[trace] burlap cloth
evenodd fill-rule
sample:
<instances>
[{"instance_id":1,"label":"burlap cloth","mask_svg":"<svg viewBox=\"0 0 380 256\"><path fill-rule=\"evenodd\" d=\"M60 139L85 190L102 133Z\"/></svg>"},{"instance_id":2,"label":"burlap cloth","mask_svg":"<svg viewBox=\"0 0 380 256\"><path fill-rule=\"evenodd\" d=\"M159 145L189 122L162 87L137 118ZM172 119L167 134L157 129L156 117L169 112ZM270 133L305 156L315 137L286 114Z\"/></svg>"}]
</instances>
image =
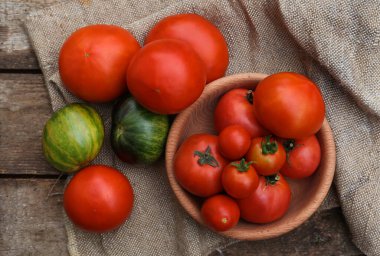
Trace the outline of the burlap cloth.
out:
<instances>
[{"instance_id":1,"label":"burlap cloth","mask_svg":"<svg viewBox=\"0 0 380 256\"><path fill-rule=\"evenodd\" d=\"M57 60L59 49L64 41L75 29L89 24L100 23L117 24L130 30L141 43L148 30L161 18L171 14L188 12L199 13L220 28L228 42L230 55L228 74L243 72L253 72L272 73L282 71L296 71L307 75L319 85L323 93L327 109L326 114L334 133L337 147L337 163L335 181L340 203L355 244L367 255L380 255L380 79L380 1L281 0L277 1L253 0L240 1L216 0L199 1L149 0L112 1L92 0L82 0L55 6L31 14L26 23L26 28L42 69L54 111L70 102L79 101L63 89L57 70ZM169 187L162 161L151 167L144 166L134 167L121 163L112 152L108 138L110 129L110 104L95 105L100 112L105 122L107 138L101 153L95 162L111 165L123 171L130 178L136 195L132 218L116 231L101 235L91 234L78 230L65 218L69 244L70 255L204 255L216 248L220 248L236 241L223 238L197 225L180 207Z\"/></svg>"}]
</instances>

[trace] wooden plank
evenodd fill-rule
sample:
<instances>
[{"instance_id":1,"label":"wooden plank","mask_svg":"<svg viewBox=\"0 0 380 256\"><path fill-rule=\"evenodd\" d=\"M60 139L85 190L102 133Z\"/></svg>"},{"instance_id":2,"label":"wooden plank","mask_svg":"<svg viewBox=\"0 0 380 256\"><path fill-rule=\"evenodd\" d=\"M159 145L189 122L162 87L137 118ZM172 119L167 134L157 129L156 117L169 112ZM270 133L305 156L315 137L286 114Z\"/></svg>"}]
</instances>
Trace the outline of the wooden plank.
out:
<instances>
[{"instance_id":1,"label":"wooden plank","mask_svg":"<svg viewBox=\"0 0 380 256\"><path fill-rule=\"evenodd\" d=\"M38 69L38 63L30 44L24 28L22 24L26 17L30 12L44 8L60 2L67 2L70 0L30 0L26 1L16 0L2 0L0 3L0 69Z\"/></svg>"},{"instance_id":2,"label":"wooden plank","mask_svg":"<svg viewBox=\"0 0 380 256\"><path fill-rule=\"evenodd\" d=\"M63 223L62 196L58 195L45 199L54 181L49 179L0 179L0 228L3 239L0 239L0 255L67 255L67 239ZM347 229L339 209L333 209L316 215L298 229L282 237L265 241L249 242L241 242L222 250L224 255L237 255L241 256L256 255L277 255L281 256L294 255L357 255L361 254L350 241ZM62 192L64 183L63 179L53 190ZM219 254L215 252L211 256L218 256Z\"/></svg>"},{"instance_id":3,"label":"wooden plank","mask_svg":"<svg viewBox=\"0 0 380 256\"><path fill-rule=\"evenodd\" d=\"M46 89L43 83L43 78L41 74L0 74L0 159L0 174L32 174L36 175L53 174L58 174L44 159L42 151L41 137L44 124L50 116L52 112Z\"/></svg>"},{"instance_id":4,"label":"wooden plank","mask_svg":"<svg viewBox=\"0 0 380 256\"><path fill-rule=\"evenodd\" d=\"M0 228L1 232L0 245L0 255L6 256L23 255L68 255L67 246L67 240L63 222L62 196L53 196L46 200L45 199L54 180L48 180L0 179ZM63 191L64 182L60 180L55 189L57 191Z\"/></svg>"}]
</instances>

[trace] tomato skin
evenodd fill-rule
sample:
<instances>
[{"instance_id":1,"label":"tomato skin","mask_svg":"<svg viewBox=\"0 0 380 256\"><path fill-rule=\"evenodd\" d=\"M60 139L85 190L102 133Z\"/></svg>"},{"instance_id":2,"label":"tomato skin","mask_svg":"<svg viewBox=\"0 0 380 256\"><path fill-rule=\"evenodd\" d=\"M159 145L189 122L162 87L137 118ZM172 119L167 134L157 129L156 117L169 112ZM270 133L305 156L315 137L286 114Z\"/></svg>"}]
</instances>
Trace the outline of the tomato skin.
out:
<instances>
[{"instance_id":1,"label":"tomato skin","mask_svg":"<svg viewBox=\"0 0 380 256\"><path fill-rule=\"evenodd\" d=\"M126 70L130 61L133 56L140 48L140 46L134 37L126 30L120 27L112 25L91 25L79 29L72 34L64 43L60 51L59 60L59 71L61 79L65 87L74 95L86 101L93 102L107 102L115 99L127 90L125 79Z\"/></svg>"},{"instance_id":2,"label":"tomato skin","mask_svg":"<svg viewBox=\"0 0 380 256\"><path fill-rule=\"evenodd\" d=\"M230 160L236 160L240 159L245 155L248 150L250 146L251 140L249 132L241 125L230 125L225 128L221 131L219 135L218 140L220 147L220 153L225 157Z\"/></svg>"},{"instance_id":3,"label":"tomato skin","mask_svg":"<svg viewBox=\"0 0 380 256\"><path fill-rule=\"evenodd\" d=\"M286 160L286 153L283 145L273 138L270 138L270 143L277 143L277 149L275 153L270 153L266 154L263 152L263 148L262 144L266 142L266 137L260 137L254 138L251 142L251 146L246 155L247 161L253 161L253 165L258 174L266 176L272 175L278 173L284 164Z\"/></svg>"},{"instance_id":4,"label":"tomato skin","mask_svg":"<svg viewBox=\"0 0 380 256\"><path fill-rule=\"evenodd\" d=\"M128 88L137 101L144 107L153 112L161 114L174 114L181 111L193 103L201 94L205 86L206 78L205 68L203 63L199 57L190 46L181 41L173 39L163 39L152 42L146 45L139 51L135 55L131 61L127 73L127 80Z\"/></svg>"},{"instance_id":5,"label":"tomato skin","mask_svg":"<svg viewBox=\"0 0 380 256\"><path fill-rule=\"evenodd\" d=\"M187 138L180 146L174 157L174 173L177 180L180 185L189 192L200 197L207 197L218 193L223 190L221 180L222 171L227 162L220 154L218 148L218 140L217 136L208 134L196 134ZM208 164L199 165L198 160L201 158L195 154L196 151L203 152L208 148L209 146L211 154L217 162L218 166L212 166Z\"/></svg>"},{"instance_id":6,"label":"tomato skin","mask_svg":"<svg viewBox=\"0 0 380 256\"><path fill-rule=\"evenodd\" d=\"M215 128L219 133L225 128L230 125L237 124L242 125L250 134L252 138L268 135L270 133L259 124L254 114L253 104L248 100L247 95L252 95L252 91L246 89L240 88L231 90L222 96L218 102L214 112L214 124Z\"/></svg>"},{"instance_id":7,"label":"tomato skin","mask_svg":"<svg viewBox=\"0 0 380 256\"><path fill-rule=\"evenodd\" d=\"M96 232L106 232L115 229L125 222L132 210L134 197L132 188L127 178L117 170L111 167L103 165L92 165L81 170L71 179L64 192L64 208L71 221L77 226L87 231Z\"/></svg>"},{"instance_id":8,"label":"tomato skin","mask_svg":"<svg viewBox=\"0 0 380 256\"><path fill-rule=\"evenodd\" d=\"M248 168L243 171L239 171L239 167L233 165L235 164L239 166L240 162L234 162L224 167L222 175L222 185L225 190L231 197L239 199L245 198L249 196L258 186L259 178L255 170L251 164L248 164Z\"/></svg>"},{"instance_id":9,"label":"tomato skin","mask_svg":"<svg viewBox=\"0 0 380 256\"><path fill-rule=\"evenodd\" d=\"M201 215L206 225L214 230L219 231L225 231L232 228L238 223L240 216L240 211L238 205L234 200L227 196L218 194L207 199L203 204L201 208Z\"/></svg>"},{"instance_id":10,"label":"tomato skin","mask_svg":"<svg viewBox=\"0 0 380 256\"><path fill-rule=\"evenodd\" d=\"M207 71L207 83L224 76L229 62L229 57L227 44L221 32L211 22L199 15L195 14L179 14L164 18L156 24L148 34L145 40L145 44L156 40L169 38L174 39L178 39L187 42L197 53L205 64Z\"/></svg>"},{"instance_id":11,"label":"tomato skin","mask_svg":"<svg viewBox=\"0 0 380 256\"><path fill-rule=\"evenodd\" d=\"M324 119L325 111L325 105L319 88L310 80L304 76L296 73L286 72L282 72L267 77L260 82L256 88L254 96L254 107L255 115L259 122L267 129L277 136L284 138L303 138L308 137L316 133L321 127Z\"/></svg>"},{"instance_id":12,"label":"tomato skin","mask_svg":"<svg viewBox=\"0 0 380 256\"><path fill-rule=\"evenodd\" d=\"M283 166L280 171L285 176L296 179L300 179L308 177L312 175L316 171L321 159L321 151L320 146L318 140L315 135L314 135L307 138L295 140L294 144L294 148L288 152L288 156L287 160Z\"/></svg>"},{"instance_id":13,"label":"tomato skin","mask_svg":"<svg viewBox=\"0 0 380 256\"><path fill-rule=\"evenodd\" d=\"M260 175L258 188L247 198L241 199L237 201L241 212L241 217L245 220L249 222L256 223L269 223L279 219L285 214L289 207L291 198L291 191L289 186L283 176L279 174L279 179L274 185L268 184L265 177L261 176Z\"/></svg>"}]
</instances>

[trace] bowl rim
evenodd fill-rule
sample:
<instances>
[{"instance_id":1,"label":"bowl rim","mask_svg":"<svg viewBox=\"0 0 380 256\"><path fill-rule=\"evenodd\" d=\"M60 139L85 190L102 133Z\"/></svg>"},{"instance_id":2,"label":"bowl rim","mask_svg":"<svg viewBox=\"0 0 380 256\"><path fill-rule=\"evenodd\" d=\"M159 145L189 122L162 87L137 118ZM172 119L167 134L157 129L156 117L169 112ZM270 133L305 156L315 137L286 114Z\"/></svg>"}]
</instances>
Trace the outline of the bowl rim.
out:
<instances>
[{"instance_id":1,"label":"bowl rim","mask_svg":"<svg viewBox=\"0 0 380 256\"><path fill-rule=\"evenodd\" d=\"M321 128L317 134L320 143L325 143L320 147L324 149L323 156L327 157L322 159L320 165L324 171L318 175L322 175L320 185L299 213L297 213L293 219L287 222L282 222L279 226L277 221L266 224L250 224L256 227L254 231L249 228L243 230L251 232L243 232L234 228L223 232L215 232L227 237L243 240L261 240L276 237L286 233L296 228L306 221L319 207L327 195L333 181L335 171L336 159L336 149L332 131L325 117ZM208 95L208 93L218 90L221 84L235 84L238 82L246 83L253 82L257 83L268 75L261 73L241 73L223 77L208 84L205 88L201 96L193 104L177 115L169 131L167 142L172 141L178 141L181 135L178 131L182 123L186 121L193 111ZM170 185L179 203L192 218L202 225L207 227L200 216L200 210L194 206L193 201L189 193L184 190L175 179L173 168L173 162L175 153L179 147L174 149L171 143L167 143L165 154L166 171ZM220 89L224 92L224 88Z\"/></svg>"}]
</instances>

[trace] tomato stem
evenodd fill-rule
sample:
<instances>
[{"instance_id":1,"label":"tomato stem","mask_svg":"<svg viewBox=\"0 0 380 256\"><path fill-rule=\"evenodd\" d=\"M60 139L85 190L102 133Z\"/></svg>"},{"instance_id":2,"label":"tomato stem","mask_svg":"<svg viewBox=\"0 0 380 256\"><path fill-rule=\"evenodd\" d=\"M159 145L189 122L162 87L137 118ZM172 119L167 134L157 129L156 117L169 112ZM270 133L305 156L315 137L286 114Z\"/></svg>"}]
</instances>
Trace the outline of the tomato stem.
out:
<instances>
[{"instance_id":1,"label":"tomato stem","mask_svg":"<svg viewBox=\"0 0 380 256\"><path fill-rule=\"evenodd\" d=\"M272 135L268 135L262 140L261 144L262 150L263 155L271 154L275 154L277 152L278 148L277 142L276 141L272 141L270 140L271 136Z\"/></svg>"},{"instance_id":2,"label":"tomato stem","mask_svg":"<svg viewBox=\"0 0 380 256\"><path fill-rule=\"evenodd\" d=\"M208 145L205 151L205 152L198 151L194 151L194 156L199 156L199 158L197 162L202 166L206 164L211 166L214 167L219 167L219 163L218 162L215 158L211 153L211 149Z\"/></svg>"},{"instance_id":3,"label":"tomato stem","mask_svg":"<svg viewBox=\"0 0 380 256\"><path fill-rule=\"evenodd\" d=\"M274 185L280 180L280 176L277 174L276 174L269 176L265 176L266 182L267 187L269 185Z\"/></svg>"},{"instance_id":4,"label":"tomato stem","mask_svg":"<svg viewBox=\"0 0 380 256\"><path fill-rule=\"evenodd\" d=\"M246 98L250 104L253 104L253 90L248 90L246 96Z\"/></svg>"},{"instance_id":5,"label":"tomato stem","mask_svg":"<svg viewBox=\"0 0 380 256\"><path fill-rule=\"evenodd\" d=\"M254 161L246 162L244 158L242 158L240 162L234 162L230 164L235 167L236 167L236 169L240 172L244 172L248 171L248 170L250 166L253 162Z\"/></svg>"}]
</instances>

